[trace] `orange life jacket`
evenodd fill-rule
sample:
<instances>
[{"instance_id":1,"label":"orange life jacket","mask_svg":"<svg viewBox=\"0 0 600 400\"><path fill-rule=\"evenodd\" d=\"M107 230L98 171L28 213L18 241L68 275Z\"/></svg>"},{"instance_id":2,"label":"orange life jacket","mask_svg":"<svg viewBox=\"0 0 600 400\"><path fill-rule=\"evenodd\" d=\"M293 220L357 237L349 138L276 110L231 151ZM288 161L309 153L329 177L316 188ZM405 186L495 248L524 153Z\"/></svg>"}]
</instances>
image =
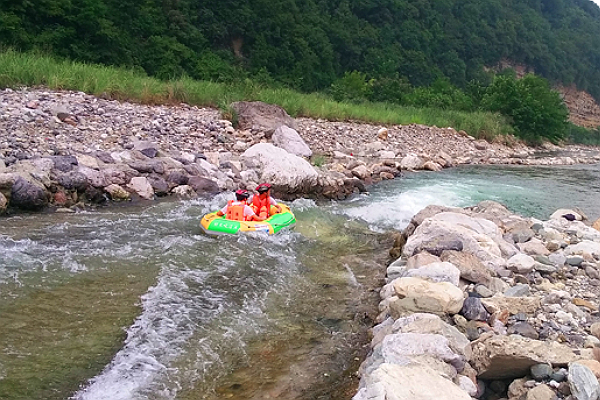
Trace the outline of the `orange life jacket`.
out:
<instances>
[{"instance_id":1,"label":"orange life jacket","mask_svg":"<svg viewBox=\"0 0 600 400\"><path fill-rule=\"evenodd\" d=\"M226 215L226 219L232 220L243 221L247 220L244 214L244 208L246 204L245 202L230 200L228 203L227 211Z\"/></svg>"},{"instance_id":2,"label":"orange life jacket","mask_svg":"<svg viewBox=\"0 0 600 400\"><path fill-rule=\"evenodd\" d=\"M261 198L260 195L254 195L252 201L252 207L255 214L263 218L266 218L270 216L270 197L266 196L265 198Z\"/></svg>"}]
</instances>

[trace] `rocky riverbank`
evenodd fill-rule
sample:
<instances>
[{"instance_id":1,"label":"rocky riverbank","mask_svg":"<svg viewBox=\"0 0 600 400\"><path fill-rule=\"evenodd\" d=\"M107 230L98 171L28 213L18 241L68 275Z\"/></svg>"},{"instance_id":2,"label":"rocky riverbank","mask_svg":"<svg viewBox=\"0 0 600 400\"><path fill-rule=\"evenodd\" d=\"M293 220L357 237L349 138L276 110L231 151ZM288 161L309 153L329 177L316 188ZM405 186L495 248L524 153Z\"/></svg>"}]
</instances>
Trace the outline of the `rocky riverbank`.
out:
<instances>
[{"instance_id":1,"label":"rocky riverbank","mask_svg":"<svg viewBox=\"0 0 600 400\"><path fill-rule=\"evenodd\" d=\"M273 182L275 195L285 200L300 197L343 199L377 181L399 177L403 170L438 170L462 164L567 164L600 162L599 152L582 147L559 148L549 145L543 158L533 149L516 143L512 146L478 140L454 129L416 125L398 126L381 126L349 122L331 122L304 118L292 119L281 108L261 103L238 103L234 105L239 123L235 128L230 121L222 119L218 110L190 106L183 104L172 106L150 106L109 100L76 92L29 89L16 90L7 89L0 91L0 212L23 209L54 209L66 212L109 201L151 200L161 196L207 196L241 187L252 189L263 180Z\"/></svg>"},{"instance_id":2,"label":"rocky riverbank","mask_svg":"<svg viewBox=\"0 0 600 400\"><path fill-rule=\"evenodd\" d=\"M387 283L381 291L380 315L373 331L372 352L361 367L361 384L353 400L416 399L466 399L551 400L555 399L594 400L600 396L600 319L598 297L600 282L600 223L591 228L584 215L575 210L559 209L545 221L515 215L498 203L487 201L466 209L430 206L418 213L398 239L392 253L400 257L387 268Z\"/></svg>"}]
</instances>

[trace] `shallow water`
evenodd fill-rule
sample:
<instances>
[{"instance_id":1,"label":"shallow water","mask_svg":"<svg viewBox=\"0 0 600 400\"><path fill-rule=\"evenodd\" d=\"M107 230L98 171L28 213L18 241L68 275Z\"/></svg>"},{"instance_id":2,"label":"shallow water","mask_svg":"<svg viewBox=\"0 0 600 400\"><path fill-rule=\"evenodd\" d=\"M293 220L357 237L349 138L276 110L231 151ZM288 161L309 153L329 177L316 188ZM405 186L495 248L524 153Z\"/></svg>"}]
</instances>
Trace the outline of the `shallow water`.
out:
<instances>
[{"instance_id":1,"label":"shallow water","mask_svg":"<svg viewBox=\"0 0 600 400\"><path fill-rule=\"evenodd\" d=\"M298 222L295 228L270 237L263 234L211 237L200 233L199 218L228 200L223 194L212 200L166 201L134 207L115 207L74 214L29 214L0 219L0 397L4 399L210 399L351 399L357 380L354 373L366 351L366 332L376 313L378 297L375 288L380 285L391 241L390 232L404 228L414 214L427 205L469 206L486 199L500 201L515 212L545 220L558 207L579 207L592 220L600 217L600 170L597 165L568 167L463 167L436 173L415 173L371 187L371 194L358 196L350 201L320 203L300 199L292 204Z\"/></svg>"}]
</instances>

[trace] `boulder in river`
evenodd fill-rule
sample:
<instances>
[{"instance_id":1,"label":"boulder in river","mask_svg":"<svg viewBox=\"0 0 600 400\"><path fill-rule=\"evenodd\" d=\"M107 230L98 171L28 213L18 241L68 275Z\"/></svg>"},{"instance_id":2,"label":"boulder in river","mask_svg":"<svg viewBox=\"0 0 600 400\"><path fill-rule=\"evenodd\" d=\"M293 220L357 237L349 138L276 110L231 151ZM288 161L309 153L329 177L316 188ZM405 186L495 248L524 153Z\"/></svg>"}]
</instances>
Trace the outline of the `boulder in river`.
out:
<instances>
[{"instance_id":1,"label":"boulder in river","mask_svg":"<svg viewBox=\"0 0 600 400\"><path fill-rule=\"evenodd\" d=\"M48 204L48 194L44 188L28 181L19 176L12 186L10 200L10 204L15 207L30 210L38 210L44 207Z\"/></svg>"}]
</instances>

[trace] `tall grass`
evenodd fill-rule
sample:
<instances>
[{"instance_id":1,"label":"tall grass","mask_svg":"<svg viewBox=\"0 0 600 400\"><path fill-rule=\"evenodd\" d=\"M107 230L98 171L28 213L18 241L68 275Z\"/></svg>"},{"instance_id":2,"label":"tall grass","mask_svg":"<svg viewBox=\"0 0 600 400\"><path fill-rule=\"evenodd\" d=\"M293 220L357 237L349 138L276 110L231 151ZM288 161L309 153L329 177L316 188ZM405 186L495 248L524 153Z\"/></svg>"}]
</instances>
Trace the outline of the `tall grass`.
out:
<instances>
[{"instance_id":1,"label":"tall grass","mask_svg":"<svg viewBox=\"0 0 600 400\"><path fill-rule=\"evenodd\" d=\"M0 53L0 87L33 87L42 86L52 89L75 90L94 95L149 104L170 104L181 102L204 107L218 107L227 112L230 103L236 101L261 101L282 106L291 116L301 116L338 121L352 120L380 124L410 124L414 123L442 127L452 127L458 130L463 130L474 136L490 139L513 132L511 126L501 116L485 112L463 112L423 108L404 107L383 103L370 103L356 104L336 102L326 95L318 93L306 94L283 88L268 88L247 80L232 85L190 79L186 77L169 81L162 81L148 76L138 70L103 66L56 59L45 55L8 50Z\"/></svg>"}]
</instances>

